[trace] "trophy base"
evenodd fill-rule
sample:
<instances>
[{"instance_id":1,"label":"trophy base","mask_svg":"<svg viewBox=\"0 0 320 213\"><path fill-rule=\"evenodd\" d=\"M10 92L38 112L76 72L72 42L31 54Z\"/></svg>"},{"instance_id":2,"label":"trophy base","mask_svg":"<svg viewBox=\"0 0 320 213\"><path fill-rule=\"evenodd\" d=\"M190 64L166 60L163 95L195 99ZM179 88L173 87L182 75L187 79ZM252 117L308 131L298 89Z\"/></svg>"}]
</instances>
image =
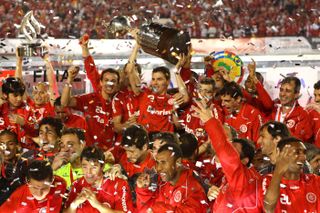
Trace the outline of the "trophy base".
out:
<instances>
[{"instance_id":1,"label":"trophy base","mask_svg":"<svg viewBox=\"0 0 320 213\"><path fill-rule=\"evenodd\" d=\"M21 57L28 57L39 56L43 56L46 51L47 51L46 48L39 43L36 43L30 44L25 43L18 47L18 56Z\"/></svg>"}]
</instances>

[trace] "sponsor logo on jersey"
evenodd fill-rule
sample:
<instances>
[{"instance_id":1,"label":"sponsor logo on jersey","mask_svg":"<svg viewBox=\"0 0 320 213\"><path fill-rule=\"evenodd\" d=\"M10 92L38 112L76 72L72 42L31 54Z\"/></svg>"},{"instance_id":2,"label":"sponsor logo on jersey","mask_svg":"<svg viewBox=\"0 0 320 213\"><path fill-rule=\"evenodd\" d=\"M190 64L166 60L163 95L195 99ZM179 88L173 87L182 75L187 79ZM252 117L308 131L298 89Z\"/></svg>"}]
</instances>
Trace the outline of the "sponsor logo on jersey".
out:
<instances>
[{"instance_id":1,"label":"sponsor logo on jersey","mask_svg":"<svg viewBox=\"0 0 320 213\"><path fill-rule=\"evenodd\" d=\"M174 201L176 202L180 202L182 198L181 190L180 192L179 190L175 193L174 197Z\"/></svg>"}]
</instances>

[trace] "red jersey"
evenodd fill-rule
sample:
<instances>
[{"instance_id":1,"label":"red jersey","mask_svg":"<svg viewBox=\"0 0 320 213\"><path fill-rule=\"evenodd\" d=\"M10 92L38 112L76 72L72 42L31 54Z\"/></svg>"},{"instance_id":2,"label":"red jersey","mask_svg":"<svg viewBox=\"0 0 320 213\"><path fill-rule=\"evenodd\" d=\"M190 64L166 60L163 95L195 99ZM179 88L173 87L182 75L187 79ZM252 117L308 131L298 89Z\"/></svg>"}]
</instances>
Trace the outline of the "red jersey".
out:
<instances>
[{"instance_id":1,"label":"red jersey","mask_svg":"<svg viewBox=\"0 0 320 213\"><path fill-rule=\"evenodd\" d=\"M262 120L260 112L257 109L246 103L243 103L241 107L239 112L235 115L231 114L231 115L226 116L225 122L231 126L237 131L239 139L240 138L244 138L249 139L255 142L257 146L257 142L259 135L259 131L260 127L262 124Z\"/></svg>"},{"instance_id":2,"label":"red jersey","mask_svg":"<svg viewBox=\"0 0 320 213\"><path fill-rule=\"evenodd\" d=\"M33 148L31 143L27 142L26 137L26 129L30 129L31 127L26 124L26 125L22 127L18 124L16 124L10 123L9 119L9 115L14 114L16 114L22 117L26 120L28 116L29 112L27 106L24 104L20 107L16 109L10 109L9 103L5 102L7 103L3 103L0 107L0 131L6 129L7 129L16 133L18 137L18 139L21 143L22 148Z\"/></svg>"},{"instance_id":3,"label":"red jersey","mask_svg":"<svg viewBox=\"0 0 320 213\"><path fill-rule=\"evenodd\" d=\"M137 173L141 173L145 171L145 169L150 169L154 167L155 165L155 161L152 157L151 153L149 151L146 158L146 159L138 164L135 164L128 161L127 156L125 153L122 156L120 160L120 164L121 164L123 168L126 172L128 176L128 177L132 177L133 175Z\"/></svg>"},{"instance_id":4,"label":"red jersey","mask_svg":"<svg viewBox=\"0 0 320 213\"><path fill-rule=\"evenodd\" d=\"M215 157L210 157L212 158L206 158L202 160L197 159L199 160L196 163L195 169L196 173L202 179L205 184L210 186L214 185L219 187L220 186L222 182L222 178L224 177L224 174L222 170L221 164L216 162Z\"/></svg>"},{"instance_id":5,"label":"red jersey","mask_svg":"<svg viewBox=\"0 0 320 213\"><path fill-rule=\"evenodd\" d=\"M300 139L305 142L306 142L311 138L313 134L312 127L312 121L309 116L308 112L301 107L298 103L296 101L292 108L287 114L283 115L282 112L282 107L281 105L276 103L270 116L270 119L284 123L288 128L292 136L296 137Z\"/></svg>"},{"instance_id":6,"label":"red jersey","mask_svg":"<svg viewBox=\"0 0 320 213\"><path fill-rule=\"evenodd\" d=\"M67 118L65 122L64 121L64 125L68 128L78 128L84 130L88 129L87 128L87 125L85 119L81 116L70 113L70 114L67 115Z\"/></svg>"},{"instance_id":7,"label":"red jersey","mask_svg":"<svg viewBox=\"0 0 320 213\"><path fill-rule=\"evenodd\" d=\"M254 96L250 94L245 90L244 89L242 90L244 98L245 98L246 102L259 110L264 120L266 120L268 116L272 110L274 105L273 101L266 90L264 88L262 84L259 81L255 84L256 88L257 94L258 95Z\"/></svg>"},{"instance_id":8,"label":"red jersey","mask_svg":"<svg viewBox=\"0 0 320 213\"><path fill-rule=\"evenodd\" d=\"M313 141L312 141L319 149L320 147L320 113L317 111L313 109L308 111L310 118L312 121L313 137Z\"/></svg>"},{"instance_id":9,"label":"red jersey","mask_svg":"<svg viewBox=\"0 0 320 213\"><path fill-rule=\"evenodd\" d=\"M308 212L308 213L315 212L313 213L319 212L320 208L320 203L319 199L320 195L320 177L313 174L301 174L300 179L298 180L287 180L282 178L280 186L280 195L274 212L279 213L297 213ZM263 189L264 195L269 186L272 178L272 173L263 177Z\"/></svg>"},{"instance_id":10,"label":"red jersey","mask_svg":"<svg viewBox=\"0 0 320 213\"><path fill-rule=\"evenodd\" d=\"M135 95L133 91L130 91L127 89L123 90L121 90L117 93L115 95L112 100L113 119L114 118L118 116L121 116L121 123L125 123L130 117L134 116L138 116L139 112L139 104L137 96ZM117 134L117 138L116 140L117 142L122 140L121 134Z\"/></svg>"},{"instance_id":11,"label":"red jersey","mask_svg":"<svg viewBox=\"0 0 320 213\"><path fill-rule=\"evenodd\" d=\"M205 213L208 207L206 195L202 187L198 182L193 176L192 170L184 170L180 175L179 179L175 185L171 185L170 182L160 182L157 190L153 192L147 188L136 188L137 200L137 209L139 213L145 213L150 207L154 213L172 212L179 213Z\"/></svg>"},{"instance_id":12,"label":"red jersey","mask_svg":"<svg viewBox=\"0 0 320 213\"><path fill-rule=\"evenodd\" d=\"M101 149L106 150L113 146L115 134L113 130L112 119L112 110L111 103L109 103L98 93L91 93L89 94L81 95L75 97L77 101L77 106L73 109L78 110L83 112L87 124L86 141L88 146L93 144L97 144Z\"/></svg>"},{"instance_id":13,"label":"red jersey","mask_svg":"<svg viewBox=\"0 0 320 213\"><path fill-rule=\"evenodd\" d=\"M172 117L174 112L174 100L172 95L164 94L166 95L158 95L153 93L150 89L146 88L139 96L139 112L138 123L144 125L148 132L160 131L163 132L174 132L174 126L172 121Z\"/></svg>"},{"instance_id":14,"label":"red jersey","mask_svg":"<svg viewBox=\"0 0 320 213\"><path fill-rule=\"evenodd\" d=\"M6 212L27 213L31 213L48 212L59 213L61 208L63 199L62 195L66 192L66 184L64 180L58 176L54 176L54 182L52 183L53 187L51 187L50 191L44 200L40 201L36 200L30 192L29 187L25 184L21 186L13 192L10 197L0 208L0 212Z\"/></svg>"},{"instance_id":15,"label":"red jersey","mask_svg":"<svg viewBox=\"0 0 320 213\"><path fill-rule=\"evenodd\" d=\"M41 120L45 117L54 117L55 113L54 108L50 102L47 103L42 106L38 107L37 107L32 99L28 98L27 100L28 106L26 107L30 107L28 111L29 111L29 113L26 120L26 125L30 126L31 128L26 129L26 134L33 137L37 136L39 128L39 124Z\"/></svg>"},{"instance_id":16,"label":"red jersey","mask_svg":"<svg viewBox=\"0 0 320 213\"><path fill-rule=\"evenodd\" d=\"M192 115L196 112L192 109L192 106L198 106L194 103L192 103L189 107L185 109L180 117L182 123L181 124L185 130L187 132L192 134L196 136L200 145L208 140L208 138L207 134L204 129L204 125L202 121L198 118ZM215 118L220 120L223 124L224 120L224 116L221 107L213 103L211 103L212 108L212 112Z\"/></svg>"},{"instance_id":17,"label":"red jersey","mask_svg":"<svg viewBox=\"0 0 320 213\"><path fill-rule=\"evenodd\" d=\"M125 212L133 212L133 207L131 195L129 185L125 180L117 178L113 181L109 179L104 179L102 185L98 188L94 188L89 184L86 181L84 177L82 177L74 182L72 185L67 202L66 203L66 207L69 207L70 205L76 198L83 188L90 188L96 195L97 200L104 205L105 205L114 210L117 210ZM97 209L93 208L89 202L90 201L86 201L77 207L76 213L100 213Z\"/></svg>"},{"instance_id":18,"label":"red jersey","mask_svg":"<svg viewBox=\"0 0 320 213\"><path fill-rule=\"evenodd\" d=\"M114 96L112 101L113 117L122 116L122 123L127 121L130 117L139 115L138 114L139 104L137 97L134 95L133 91L130 91L126 89L125 90L121 90Z\"/></svg>"},{"instance_id":19,"label":"red jersey","mask_svg":"<svg viewBox=\"0 0 320 213\"><path fill-rule=\"evenodd\" d=\"M223 181L220 192L215 201L212 212L221 212L225 213L232 212L241 212L252 213L254 212L261 213L263 208L263 203L260 199L261 187L261 178L257 171L253 167L249 168L242 164L239 154L230 142L227 141L227 137L224 133L223 127L220 121L214 118L212 118L205 123L205 127L217 156L220 160L221 165L225 176L225 181Z\"/></svg>"},{"instance_id":20,"label":"red jersey","mask_svg":"<svg viewBox=\"0 0 320 213\"><path fill-rule=\"evenodd\" d=\"M100 81L100 75L95 65L93 57L90 54L84 61L84 65L87 75L87 76L91 83L93 88L94 92L99 92L97 91L101 90Z\"/></svg>"}]
</instances>

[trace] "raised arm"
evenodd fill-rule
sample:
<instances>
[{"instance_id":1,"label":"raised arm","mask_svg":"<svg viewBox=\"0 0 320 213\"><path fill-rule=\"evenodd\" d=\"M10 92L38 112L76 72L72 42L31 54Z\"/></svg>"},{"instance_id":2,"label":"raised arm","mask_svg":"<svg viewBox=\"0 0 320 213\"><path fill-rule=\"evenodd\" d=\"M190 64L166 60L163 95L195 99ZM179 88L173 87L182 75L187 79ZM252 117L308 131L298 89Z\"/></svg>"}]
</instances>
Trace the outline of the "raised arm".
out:
<instances>
[{"instance_id":1,"label":"raised arm","mask_svg":"<svg viewBox=\"0 0 320 213\"><path fill-rule=\"evenodd\" d=\"M186 56L182 55L181 54L178 62L176 65L176 69L175 73L176 81L178 87L179 93L177 94L175 94L175 100L176 104L180 105L185 103L189 102L189 97L188 93L187 88L180 74L180 71L183 64L185 64L186 58L187 60Z\"/></svg>"},{"instance_id":2,"label":"raised arm","mask_svg":"<svg viewBox=\"0 0 320 213\"><path fill-rule=\"evenodd\" d=\"M68 70L68 76L67 81L64 86L61 97L61 105L64 107L68 106L71 107L75 107L77 104L76 98L72 97L71 96L71 92L72 84L79 71L79 67L73 66L71 66Z\"/></svg>"},{"instance_id":3,"label":"raised arm","mask_svg":"<svg viewBox=\"0 0 320 213\"><path fill-rule=\"evenodd\" d=\"M16 49L16 65L15 76L16 78L20 78L22 81L22 66L23 56L19 56L18 53L18 49Z\"/></svg>"},{"instance_id":4,"label":"raised arm","mask_svg":"<svg viewBox=\"0 0 320 213\"><path fill-rule=\"evenodd\" d=\"M53 105L56 98L59 97L59 93L57 83L55 76L53 67L51 63L50 58L48 53L46 53L45 55L44 53L43 59L45 63L46 67L46 74L49 85L50 101L51 105Z\"/></svg>"},{"instance_id":5,"label":"raised arm","mask_svg":"<svg viewBox=\"0 0 320 213\"><path fill-rule=\"evenodd\" d=\"M90 54L88 45L89 41L89 36L88 34L84 34L79 40L79 43L81 47L82 51L82 56L84 60L84 65L87 75L87 76L90 81L95 92L101 89L100 82L100 75L97 69L93 58Z\"/></svg>"},{"instance_id":6,"label":"raised arm","mask_svg":"<svg viewBox=\"0 0 320 213\"><path fill-rule=\"evenodd\" d=\"M272 177L270 184L267 189L265 193L264 200L264 207L266 212L269 213L273 213L276 208L279 199L280 193L280 186L281 180L283 176L288 169L289 162L295 159L296 158L294 149L288 145L286 145L281 152L277 158L276 166L274 171Z\"/></svg>"},{"instance_id":7,"label":"raised arm","mask_svg":"<svg viewBox=\"0 0 320 213\"><path fill-rule=\"evenodd\" d=\"M239 154L234 147L228 140L223 127L220 121L213 116L211 109L206 107L205 103L196 102L198 106L193 108L196 112L195 117L199 117L205 125L204 128L208 134L209 138L210 138L211 144L217 155L219 159L226 178L230 186L231 187L239 192L243 191L248 183L246 173L247 169L245 165L243 165L240 159L240 155Z\"/></svg>"},{"instance_id":8,"label":"raised arm","mask_svg":"<svg viewBox=\"0 0 320 213\"><path fill-rule=\"evenodd\" d=\"M131 88L135 95L139 95L140 93L140 88L141 80L136 68L136 60L137 56L140 46L137 41L135 45L131 54L128 62L126 66L126 70L125 70L128 75L129 81Z\"/></svg>"}]
</instances>

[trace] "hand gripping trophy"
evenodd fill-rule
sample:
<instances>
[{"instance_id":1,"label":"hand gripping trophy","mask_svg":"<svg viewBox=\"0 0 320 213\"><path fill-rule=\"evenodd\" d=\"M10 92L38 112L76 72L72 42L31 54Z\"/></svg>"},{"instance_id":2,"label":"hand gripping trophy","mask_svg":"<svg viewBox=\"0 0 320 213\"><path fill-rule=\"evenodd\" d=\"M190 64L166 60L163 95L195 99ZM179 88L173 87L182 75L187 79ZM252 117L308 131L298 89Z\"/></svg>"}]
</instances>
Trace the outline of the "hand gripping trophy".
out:
<instances>
[{"instance_id":1,"label":"hand gripping trophy","mask_svg":"<svg viewBox=\"0 0 320 213\"><path fill-rule=\"evenodd\" d=\"M38 22L33 15L33 11L30 11L23 17L20 28L20 32L27 41L26 43L22 43L18 48L18 56L23 57L21 56L29 57L36 56L40 56L44 54L47 50L44 46L41 46L40 37L41 28L46 28Z\"/></svg>"},{"instance_id":2,"label":"hand gripping trophy","mask_svg":"<svg viewBox=\"0 0 320 213\"><path fill-rule=\"evenodd\" d=\"M177 56L182 53L186 55L188 54L190 43L191 45L189 34L180 30L155 23L146 23L141 25L137 34L138 39L139 43L144 51L145 52L150 54L161 58L173 64L177 64L178 60ZM134 29L130 23L130 18L125 16L115 16L107 26L108 31L115 35L119 34L123 35Z\"/></svg>"}]
</instances>

